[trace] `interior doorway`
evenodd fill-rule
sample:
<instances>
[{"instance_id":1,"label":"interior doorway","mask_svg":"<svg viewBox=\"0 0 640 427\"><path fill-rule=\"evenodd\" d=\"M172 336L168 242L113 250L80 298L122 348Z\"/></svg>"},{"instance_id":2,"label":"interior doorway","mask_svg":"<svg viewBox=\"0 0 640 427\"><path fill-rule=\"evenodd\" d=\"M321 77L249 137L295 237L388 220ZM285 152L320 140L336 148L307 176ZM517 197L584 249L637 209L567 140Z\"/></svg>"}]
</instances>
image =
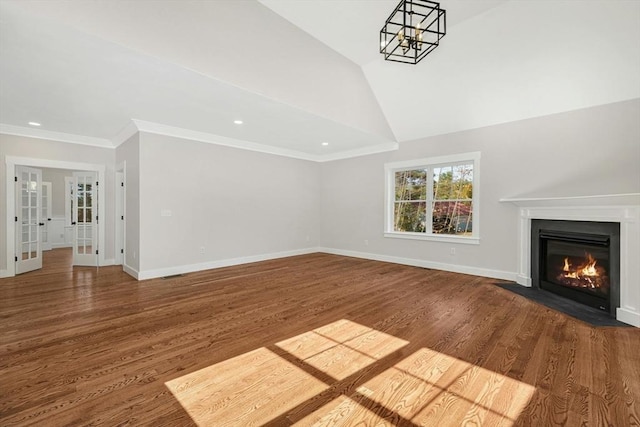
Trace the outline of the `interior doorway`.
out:
<instances>
[{"instance_id":1,"label":"interior doorway","mask_svg":"<svg viewBox=\"0 0 640 427\"><path fill-rule=\"evenodd\" d=\"M91 187L97 180L95 172L79 172L81 176L86 175L90 185L85 189L85 182L76 183L76 176L78 171L63 169L44 168L36 170L41 171L42 179L42 187L32 186L36 188L41 188L41 201L40 208L41 216L39 221L40 239L42 250L42 263L60 262L67 263L69 268L75 265L96 265L95 258L79 262L78 247L82 253L81 256L85 257L84 253L90 253L92 248L97 248L92 238L97 236L93 229L95 225L93 211L97 212L97 203L93 200L95 195ZM21 210L19 196L17 193L16 208L18 214ZM19 183L18 192L23 191ZM16 166L17 171L24 166ZM56 251L55 256L48 251ZM62 253L68 253L68 256L61 256ZM78 236L81 240L77 241Z\"/></svg>"},{"instance_id":2,"label":"interior doorway","mask_svg":"<svg viewBox=\"0 0 640 427\"><path fill-rule=\"evenodd\" d=\"M43 210L43 190L41 172L43 168L62 169L73 171L74 204L71 210L73 233L73 265L83 265L98 266L105 265L105 191L100 191L100 182L105 183L105 166L101 165L7 156L6 161L6 195L7 217L6 228L7 242L6 246L7 262L7 271L10 276L42 267L42 241L44 236L50 242L52 237L51 228L43 229L50 211ZM18 183L19 176L28 178ZM31 261L28 265L22 261Z\"/></svg>"}]
</instances>

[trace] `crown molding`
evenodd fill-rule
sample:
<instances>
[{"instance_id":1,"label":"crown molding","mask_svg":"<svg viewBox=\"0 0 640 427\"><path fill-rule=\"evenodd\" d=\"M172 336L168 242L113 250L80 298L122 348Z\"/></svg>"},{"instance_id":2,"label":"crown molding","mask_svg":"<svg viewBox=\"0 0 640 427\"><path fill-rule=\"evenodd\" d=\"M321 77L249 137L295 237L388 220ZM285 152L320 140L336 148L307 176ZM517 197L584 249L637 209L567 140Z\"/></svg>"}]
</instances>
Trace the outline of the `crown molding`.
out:
<instances>
[{"instance_id":1,"label":"crown molding","mask_svg":"<svg viewBox=\"0 0 640 427\"><path fill-rule=\"evenodd\" d=\"M138 130L142 132L151 133L191 140L213 144L227 146L247 150L288 157L312 161L317 161L316 156L303 152L281 148L271 146L222 136L213 134L175 127L134 119L132 119Z\"/></svg>"},{"instance_id":2,"label":"crown molding","mask_svg":"<svg viewBox=\"0 0 640 427\"><path fill-rule=\"evenodd\" d=\"M0 123L0 133L19 136L76 144L93 146L103 148L115 148L110 140L106 139L87 136L58 132L40 129L17 126Z\"/></svg>"},{"instance_id":3,"label":"crown molding","mask_svg":"<svg viewBox=\"0 0 640 427\"><path fill-rule=\"evenodd\" d=\"M363 148L345 151L330 154L315 156L315 161L320 162L326 162L357 157L386 152L399 150L399 143L395 142L390 142L373 146L363 147Z\"/></svg>"},{"instance_id":4,"label":"crown molding","mask_svg":"<svg viewBox=\"0 0 640 427\"><path fill-rule=\"evenodd\" d=\"M111 138L111 142L114 147L117 147L125 142L134 135L138 133L139 130L135 122L132 120L127 123L127 125L117 134Z\"/></svg>"},{"instance_id":5,"label":"crown molding","mask_svg":"<svg viewBox=\"0 0 640 427\"><path fill-rule=\"evenodd\" d=\"M110 139L112 140L23 127L0 123L0 133L77 144L114 149L139 132L150 133L224 146L310 161L317 162L326 162L392 151L398 150L399 145L396 141L352 150L320 155L266 145L183 128L175 127L153 122L132 119L117 135Z\"/></svg>"}]
</instances>

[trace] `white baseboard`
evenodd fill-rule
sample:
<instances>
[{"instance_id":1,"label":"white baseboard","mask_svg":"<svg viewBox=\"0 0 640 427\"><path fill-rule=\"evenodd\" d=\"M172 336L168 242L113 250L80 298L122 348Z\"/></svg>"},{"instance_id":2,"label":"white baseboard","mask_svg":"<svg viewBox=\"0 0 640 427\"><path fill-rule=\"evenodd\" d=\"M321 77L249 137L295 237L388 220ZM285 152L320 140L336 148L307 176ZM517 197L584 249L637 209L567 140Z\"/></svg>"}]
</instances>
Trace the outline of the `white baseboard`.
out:
<instances>
[{"instance_id":1,"label":"white baseboard","mask_svg":"<svg viewBox=\"0 0 640 427\"><path fill-rule=\"evenodd\" d=\"M51 249L66 248L72 248L73 246L72 244L68 243L52 243L51 247L53 248Z\"/></svg>"},{"instance_id":2,"label":"white baseboard","mask_svg":"<svg viewBox=\"0 0 640 427\"><path fill-rule=\"evenodd\" d=\"M125 272L135 277L139 280L143 280L180 274L184 274L192 272L212 269L237 265L263 261L287 257L307 254L321 252L318 248L307 248L303 249L273 253L220 260L210 261L202 263L176 266L159 269L138 271L136 276L125 269Z\"/></svg>"},{"instance_id":3,"label":"white baseboard","mask_svg":"<svg viewBox=\"0 0 640 427\"><path fill-rule=\"evenodd\" d=\"M516 283L526 287L532 287L532 285L531 278L527 277L523 275L517 274L516 279Z\"/></svg>"},{"instance_id":4,"label":"white baseboard","mask_svg":"<svg viewBox=\"0 0 640 427\"><path fill-rule=\"evenodd\" d=\"M406 265L440 270L485 277L507 280L512 281L516 281L516 273L512 272L479 268L467 266L434 262L430 261L406 258L362 252L328 248L318 248L319 251L331 254L347 256Z\"/></svg>"},{"instance_id":5,"label":"white baseboard","mask_svg":"<svg viewBox=\"0 0 640 427\"><path fill-rule=\"evenodd\" d=\"M116 265L115 263L115 259L105 259L101 265L99 266L111 266Z\"/></svg>"},{"instance_id":6,"label":"white baseboard","mask_svg":"<svg viewBox=\"0 0 640 427\"><path fill-rule=\"evenodd\" d=\"M122 267L123 267L123 271L136 279L140 280L139 277L139 272L135 269L131 267L126 264L123 264Z\"/></svg>"},{"instance_id":7,"label":"white baseboard","mask_svg":"<svg viewBox=\"0 0 640 427\"><path fill-rule=\"evenodd\" d=\"M10 272L6 269L2 269L4 270L0 270L0 278L5 278L12 277L14 276L8 273Z\"/></svg>"},{"instance_id":8,"label":"white baseboard","mask_svg":"<svg viewBox=\"0 0 640 427\"><path fill-rule=\"evenodd\" d=\"M640 328L640 313L626 308L620 307L616 309L616 318L617 320L628 324Z\"/></svg>"}]
</instances>

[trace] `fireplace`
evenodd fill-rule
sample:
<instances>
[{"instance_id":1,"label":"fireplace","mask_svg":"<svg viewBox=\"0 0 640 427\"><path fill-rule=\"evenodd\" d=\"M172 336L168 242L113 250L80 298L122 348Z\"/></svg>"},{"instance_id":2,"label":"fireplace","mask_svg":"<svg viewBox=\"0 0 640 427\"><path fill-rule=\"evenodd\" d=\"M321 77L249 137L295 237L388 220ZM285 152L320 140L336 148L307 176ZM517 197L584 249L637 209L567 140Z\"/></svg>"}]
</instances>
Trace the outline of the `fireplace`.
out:
<instances>
[{"instance_id":1,"label":"fireplace","mask_svg":"<svg viewBox=\"0 0 640 427\"><path fill-rule=\"evenodd\" d=\"M640 262L636 261L640 258L640 193L584 196L536 198L504 198L499 201L517 206L517 270L514 281L525 287L533 287L555 299L556 295L540 289L539 280L540 243L539 239L540 223L546 224L543 229L557 231L603 235L610 235L609 282L610 315L617 320L640 328ZM596 229L579 230L564 228L573 223L593 223ZM598 224L613 224L614 230L597 230ZM556 298L581 307L588 307L564 298Z\"/></svg>"},{"instance_id":2,"label":"fireplace","mask_svg":"<svg viewBox=\"0 0 640 427\"><path fill-rule=\"evenodd\" d=\"M533 219L531 225L531 254L532 286L561 296L606 312L615 318L615 310L620 304L619 288L620 276L620 224L613 222L546 220Z\"/></svg>"}]
</instances>

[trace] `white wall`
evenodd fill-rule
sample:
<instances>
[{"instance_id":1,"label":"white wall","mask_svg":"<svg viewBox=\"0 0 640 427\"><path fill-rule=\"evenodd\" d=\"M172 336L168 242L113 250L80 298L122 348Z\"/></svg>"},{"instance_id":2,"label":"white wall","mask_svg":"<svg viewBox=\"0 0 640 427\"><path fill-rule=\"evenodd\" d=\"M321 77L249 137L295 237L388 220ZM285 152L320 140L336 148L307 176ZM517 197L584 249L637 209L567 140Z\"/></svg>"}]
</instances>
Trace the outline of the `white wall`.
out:
<instances>
[{"instance_id":1,"label":"white wall","mask_svg":"<svg viewBox=\"0 0 640 427\"><path fill-rule=\"evenodd\" d=\"M6 220L7 216L6 195L6 156L31 158L62 162L71 162L104 165L106 169L106 180L104 184L106 205L112 205L114 192L114 167L115 150L32 138L4 134L0 134L0 194L0 243L0 270L6 270L6 245L7 237ZM105 226L105 259L114 259L114 218L113 211L107 210Z\"/></svg>"},{"instance_id":2,"label":"white wall","mask_svg":"<svg viewBox=\"0 0 640 427\"><path fill-rule=\"evenodd\" d=\"M319 241L320 183L320 165L312 162L140 132L140 278L155 277L202 269L239 262L305 252L317 246ZM170 216L162 216L164 210Z\"/></svg>"},{"instance_id":3,"label":"white wall","mask_svg":"<svg viewBox=\"0 0 640 427\"><path fill-rule=\"evenodd\" d=\"M574 196L640 192L640 99L629 101L423 139L401 144L399 151L326 163L321 166L322 246L340 252L379 257L417 260L447 269L514 279L517 268L517 210L514 205L498 202L501 197L526 197ZM471 245L383 238L384 188L384 163L388 162L467 152L481 151L481 183L480 208L481 240L479 245ZM456 255L449 254L452 247L456 248Z\"/></svg>"}]
</instances>

